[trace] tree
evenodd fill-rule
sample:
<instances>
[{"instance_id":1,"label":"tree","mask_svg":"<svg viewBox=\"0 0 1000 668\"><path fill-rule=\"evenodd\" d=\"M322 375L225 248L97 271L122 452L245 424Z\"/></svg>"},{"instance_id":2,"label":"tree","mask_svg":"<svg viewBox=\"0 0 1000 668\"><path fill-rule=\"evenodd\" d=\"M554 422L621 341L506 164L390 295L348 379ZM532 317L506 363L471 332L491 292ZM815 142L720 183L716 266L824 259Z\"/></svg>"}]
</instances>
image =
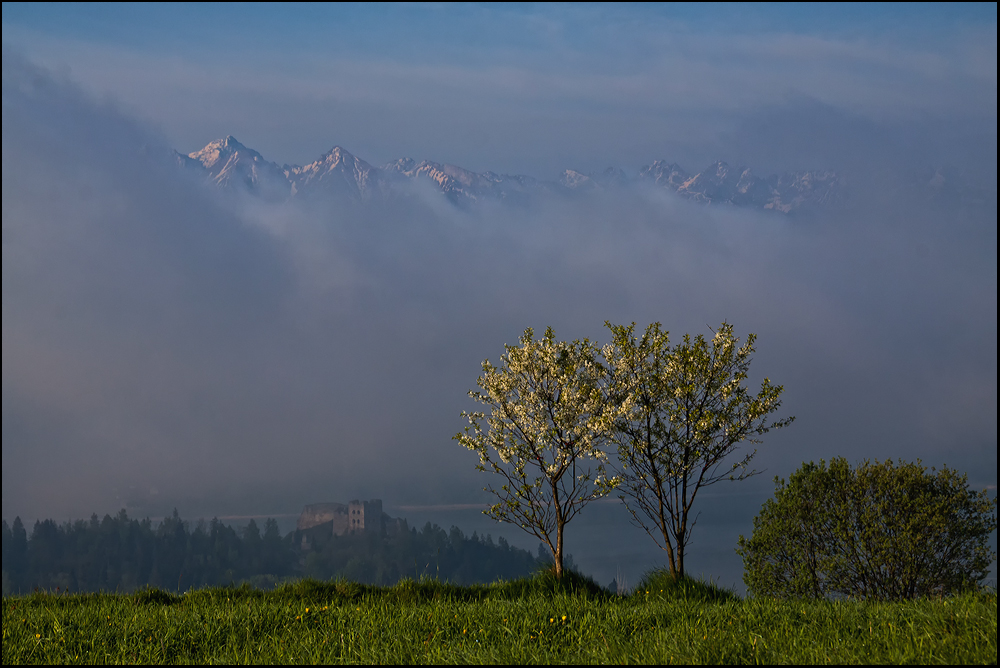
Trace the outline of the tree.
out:
<instances>
[{"instance_id":1,"label":"tree","mask_svg":"<svg viewBox=\"0 0 1000 668\"><path fill-rule=\"evenodd\" d=\"M967 477L947 468L929 472L919 463L866 461L853 470L844 458L835 458L827 468L825 462L805 464L786 481L775 477L775 499L767 501L754 521L754 531L749 541L740 535L737 551L744 559L744 580L752 594L760 596L819 598L833 596L847 596L878 600L893 600L945 595L976 587L997 555L988 545L989 536L996 528L996 499L990 499L986 491L972 492L967 485Z\"/></svg>"},{"instance_id":2,"label":"tree","mask_svg":"<svg viewBox=\"0 0 1000 668\"><path fill-rule=\"evenodd\" d=\"M16 516L13 522L8 543L6 530L4 534L3 555L3 567L8 575L11 591L16 594L28 588L29 576L29 567L27 533L19 516Z\"/></svg>"},{"instance_id":3,"label":"tree","mask_svg":"<svg viewBox=\"0 0 1000 668\"><path fill-rule=\"evenodd\" d=\"M470 391L469 396L491 409L488 419L483 412L461 413L470 423L455 439L480 456L479 471L490 471L504 481L497 487L489 485L484 489L496 495L500 501L483 512L498 521L516 524L543 541L552 553L557 578L563 575L564 527L587 503L608 493L613 483L605 476L605 447L617 412L604 393L605 369L598 361L598 349L586 339L570 343L557 341L550 327L542 339L535 341L530 327L520 339L520 346L507 346L498 368L487 360L482 363L483 373L477 382L482 391ZM488 430L482 428L485 419Z\"/></svg>"},{"instance_id":4,"label":"tree","mask_svg":"<svg viewBox=\"0 0 1000 668\"><path fill-rule=\"evenodd\" d=\"M756 437L791 423L794 417L769 422L768 416L780 407L782 386L773 386L766 377L757 396L752 396L744 386L754 348L755 334L750 334L741 348L730 324L723 322L710 343L700 334L693 340L686 334L682 344L670 347L668 334L658 322L649 325L639 341L634 336L635 323L627 327L607 324L613 335L613 343L606 350L606 358L613 375L611 403L623 407L614 429L620 464L618 490L635 524L643 528L667 555L672 577L683 578L685 552L698 516L691 516L694 500L701 489L722 480L741 480L758 472L748 468L756 449L729 465L723 462L744 442L761 443Z\"/></svg>"}]
</instances>

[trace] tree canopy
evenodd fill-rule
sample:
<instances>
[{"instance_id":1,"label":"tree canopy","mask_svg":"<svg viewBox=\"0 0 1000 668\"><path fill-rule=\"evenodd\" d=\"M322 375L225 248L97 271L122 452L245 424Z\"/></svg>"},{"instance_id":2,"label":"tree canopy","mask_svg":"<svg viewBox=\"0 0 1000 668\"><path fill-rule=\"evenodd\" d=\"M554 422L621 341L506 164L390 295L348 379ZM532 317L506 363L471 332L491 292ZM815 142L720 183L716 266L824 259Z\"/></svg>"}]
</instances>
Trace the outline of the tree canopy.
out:
<instances>
[{"instance_id":1,"label":"tree canopy","mask_svg":"<svg viewBox=\"0 0 1000 668\"><path fill-rule=\"evenodd\" d=\"M966 476L947 468L929 471L919 463L865 462L853 469L844 458L834 458L828 467L825 462L804 464L787 481L775 477L775 497L767 501L754 521L754 530L750 540L740 536L737 551L744 559L744 580L752 595L812 598L846 596L878 600L891 600L952 594L978 585L997 553L988 546L989 534L996 529L996 499L969 489Z\"/></svg>"},{"instance_id":2,"label":"tree canopy","mask_svg":"<svg viewBox=\"0 0 1000 668\"><path fill-rule=\"evenodd\" d=\"M199 587L247 583L264 589L302 576L321 579L346 578L365 584L393 585L402 578L434 578L457 584L484 583L527 576L547 565L541 556L511 545L503 538L465 534L455 526L448 532L428 522L421 531L411 527L383 535L363 531L317 538L304 550L297 530L282 537L275 519L268 519L260 528L254 520L240 530L219 521L188 523L175 514L157 523L129 518L124 510L116 515L58 524L52 520L37 521L29 537L18 517L11 526L1 521L3 558L3 595L24 593L36 588L66 591L131 591L148 585L173 591Z\"/></svg>"},{"instance_id":3,"label":"tree canopy","mask_svg":"<svg viewBox=\"0 0 1000 668\"><path fill-rule=\"evenodd\" d=\"M613 427L621 467L615 479L621 496L635 523L642 527L667 554L670 573L676 578L684 577L684 555L697 519L691 512L699 490L722 480L741 480L758 472L749 467L757 451L753 449L731 462L730 457L742 443L760 443L758 436L791 423L794 418L772 420L768 417L781 406L780 396L784 388L764 379L756 396L744 386L754 350L755 335L750 333L741 347L730 324L723 322L709 343L701 334L693 339L685 334L682 343L670 347L668 334L659 323L650 324L639 340L634 336L635 323L627 327L607 324L614 337L605 354L614 378L609 385L613 403L623 408Z\"/></svg>"},{"instance_id":4,"label":"tree canopy","mask_svg":"<svg viewBox=\"0 0 1000 668\"><path fill-rule=\"evenodd\" d=\"M568 342L557 341L551 327L537 341L528 327L520 339L520 346L507 346L498 367L486 360L482 364L483 375L476 380L482 391L470 391L469 396L491 409L488 418L484 412L462 413L470 423L455 439L480 456L479 470L494 473L502 483L485 487L499 499L484 512L498 521L516 524L542 541L551 550L557 578L563 574L564 528L589 502L608 493L611 487L606 477L606 444L617 413L603 388L607 373L598 360L598 348L588 340Z\"/></svg>"}]
</instances>

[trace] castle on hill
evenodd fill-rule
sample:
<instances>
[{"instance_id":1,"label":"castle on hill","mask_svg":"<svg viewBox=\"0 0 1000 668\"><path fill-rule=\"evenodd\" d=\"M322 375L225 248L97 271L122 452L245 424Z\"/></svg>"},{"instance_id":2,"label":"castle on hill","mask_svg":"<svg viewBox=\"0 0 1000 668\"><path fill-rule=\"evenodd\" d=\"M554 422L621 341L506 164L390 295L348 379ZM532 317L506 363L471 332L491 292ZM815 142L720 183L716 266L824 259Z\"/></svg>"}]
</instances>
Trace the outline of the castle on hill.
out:
<instances>
[{"instance_id":1,"label":"castle on hill","mask_svg":"<svg viewBox=\"0 0 1000 668\"><path fill-rule=\"evenodd\" d=\"M319 546L334 536L342 536L349 533L360 532L382 535L394 534L408 529L405 519L391 517L383 512L381 498L368 501L352 500L348 504L334 503L318 503L305 506L298 520L296 528L296 539L304 550Z\"/></svg>"}]
</instances>

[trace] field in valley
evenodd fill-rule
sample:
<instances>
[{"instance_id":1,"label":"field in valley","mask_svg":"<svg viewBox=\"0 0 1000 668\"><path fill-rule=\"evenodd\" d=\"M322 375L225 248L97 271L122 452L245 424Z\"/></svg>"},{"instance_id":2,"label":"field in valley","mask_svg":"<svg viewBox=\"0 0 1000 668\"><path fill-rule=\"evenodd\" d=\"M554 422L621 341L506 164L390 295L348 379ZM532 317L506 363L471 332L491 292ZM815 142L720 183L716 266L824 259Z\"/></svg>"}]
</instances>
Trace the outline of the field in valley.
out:
<instances>
[{"instance_id":1,"label":"field in valley","mask_svg":"<svg viewBox=\"0 0 1000 668\"><path fill-rule=\"evenodd\" d=\"M266 592L245 587L192 590L180 596L153 589L130 594L77 594L41 593L3 599L3 664L28 663L799 663L997 663L997 600L995 590L949 598L896 603L748 600L692 580L671 588L669 579L650 577L627 596L617 596L578 576L561 585L543 574L531 579L483 586L457 587L432 581L404 581L392 587L369 587L347 582L303 581Z\"/></svg>"}]
</instances>

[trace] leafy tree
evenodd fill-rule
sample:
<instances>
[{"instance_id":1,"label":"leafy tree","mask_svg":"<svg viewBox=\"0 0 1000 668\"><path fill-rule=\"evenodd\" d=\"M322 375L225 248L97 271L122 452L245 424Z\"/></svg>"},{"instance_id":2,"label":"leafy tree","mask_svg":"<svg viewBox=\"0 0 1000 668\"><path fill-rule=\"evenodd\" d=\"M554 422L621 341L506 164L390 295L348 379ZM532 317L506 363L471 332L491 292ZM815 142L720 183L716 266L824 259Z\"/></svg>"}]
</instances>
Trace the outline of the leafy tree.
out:
<instances>
[{"instance_id":1,"label":"leafy tree","mask_svg":"<svg viewBox=\"0 0 1000 668\"><path fill-rule=\"evenodd\" d=\"M588 503L611 490L605 475L606 454L602 450L617 413L602 388L606 376L604 367L597 361L598 350L590 341L557 342L552 329L548 327L543 338L535 340L529 327L520 339L520 346L507 346L498 368L487 360L482 363L483 373L477 382L482 391L470 391L469 396L490 408L490 416L477 412L462 414L471 424L454 438L481 457L477 469L494 473L503 481L498 487L485 487L500 500L483 512L499 521L515 524L543 541L552 553L557 578L563 575L564 526Z\"/></svg>"},{"instance_id":2,"label":"leafy tree","mask_svg":"<svg viewBox=\"0 0 1000 668\"><path fill-rule=\"evenodd\" d=\"M299 555L281 538L277 523L272 519L266 523L263 537L255 521L244 530L244 539L230 526L224 525L216 519L209 524L199 520L193 532L176 512L155 527L149 519L131 520L123 509L116 517L105 515L102 521L94 514L89 521L79 520L58 525L52 520L36 522L29 541L20 518L16 518L11 529L3 531L3 565L5 591L9 593L25 592L37 587L45 589L68 588L74 591L130 591L145 585L173 588L201 587L251 580L267 586L295 574Z\"/></svg>"},{"instance_id":3,"label":"leafy tree","mask_svg":"<svg viewBox=\"0 0 1000 668\"><path fill-rule=\"evenodd\" d=\"M27 588L29 572L27 533L19 516L14 519L11 529L9 541L5 530L4 534L3 555L3 570L8 573L9 582L12 592L17 593Z\"/></svg>"},{"instance_id":4,"label":"leafy tree","mask_svg":"<svg viewBox=\"0 0 1000 668\"><path fill-rule=\"evenodd\" d=\"M261 545L261 551L262 573L267 574L278 574L290 572L296 560L293 552L283 542L277 522L272 518L268 518L265 525L265 529Z\"/></svg>"},{"instance_id":5,"label":"leafy tree","mask_svg":"<svg viewBox=\"0 0 1000 668\"><path fill-rule=\"evenodd\" d=\"M475 533L470 537L454 526L448 533L439 526L427 523L421 532L414 528L383 536L366 532L355 532L337 536L332 535L315 543L315 548L304 554L303 575L319 579L342 578L368 584L391 585L405 577L417 579L428 577L455 584L470 584L525 577L545 565L529 552L509 545L502 537L495 544L490 536L482 537ZM566 563L571 563L571 557L567 556Z\"/></svg>"},{"instance_id":6,"label":"leafy tree","mask_svg":"<svg viewBox=\"0 0 1000 668\"><path fill-rule=\"evenodd\" d=\"M255 574L262 573L260 556L262 551L262 540L260 532L255 520L251 518L243 533L242 550L243 562L240 567L242 571Z\"/></svg>"},{"instance_id":7,"label":"leafy tree","mask_svg":"<svg viewBox=\"0 0 1000 668\"><path fill-rule=\"evenodd\" d=\"M265 589L301 575L320 578L345 577L372 584L392 585L402 577L436 577L459 585L523 577L543 566L531 553L511 546L502 538L495 544L491 537L467 536L454 527L449 535L439 527L428 524L422 533L404 528L385 535L361 532L340 536L330 535L306 553L299 551L300 537L295 531L282 538L276 521L268 518L262 533L254 520L240 532L216 519L196 522L194 530L175 513L155 527L149 519L139 521L129 518L124 510L117 515L57 524L50 519L36 524L30 541L19 518L9 527L2 521L4 595L22 593L38 587L53 590L57 587L74 591L132 591L147 584L163 588L187 588L246 583Z\"/></svg>"},{"instance_id":8,"label":"leafy tree","mask_svg":"<svg viewBox=\"0 0 1000 668\"><path fill-rule=\"evenodd\" d=\"M844 458L835 458L828 467L825 462L805 464L786 481L776 478L775 499L767 501L754 521L754 532L749 541L740 535L738 551L744 559L744 581L752 594L763 596L808 597L848 596L879 600L892 600L945 595L977 586L997 554L988 545L989 536L996 528L996 499L990 499L986 491L970 491L966 476L947 468L932 473L918 463L865 462L853 470Z\"/></svg>"},{"instance_id":9,"label":"leafy tree","mask_svg":"<svg viewBox=\"0 0 1000 668\"><path fill-rule=\"evenodd\" d=\"M627 327L608 324L614 340L604 353L613 374L613 403L625 409L616 421L614 430L620 463L618 490L635 523L644 529L668 555L670 574L676 579L684 577L684 554L697 518L690 513L699 490L722 480L741 480L758 472L748 468L756 449L730 464L724 463L742 442L759 443L758 436L791 423L794 417L769 422L769 415L779 409L782 386L774 386L766 377L755 397L744 386L754 349L755 334L748 335L745 345L739 346L731 325L724 322L709 343L701 334L693 340L686 334L682 344L670 347L668 334L659 323L651 323L638 341L634 334L635 323Z\"/></svg>"}]
</instances>

